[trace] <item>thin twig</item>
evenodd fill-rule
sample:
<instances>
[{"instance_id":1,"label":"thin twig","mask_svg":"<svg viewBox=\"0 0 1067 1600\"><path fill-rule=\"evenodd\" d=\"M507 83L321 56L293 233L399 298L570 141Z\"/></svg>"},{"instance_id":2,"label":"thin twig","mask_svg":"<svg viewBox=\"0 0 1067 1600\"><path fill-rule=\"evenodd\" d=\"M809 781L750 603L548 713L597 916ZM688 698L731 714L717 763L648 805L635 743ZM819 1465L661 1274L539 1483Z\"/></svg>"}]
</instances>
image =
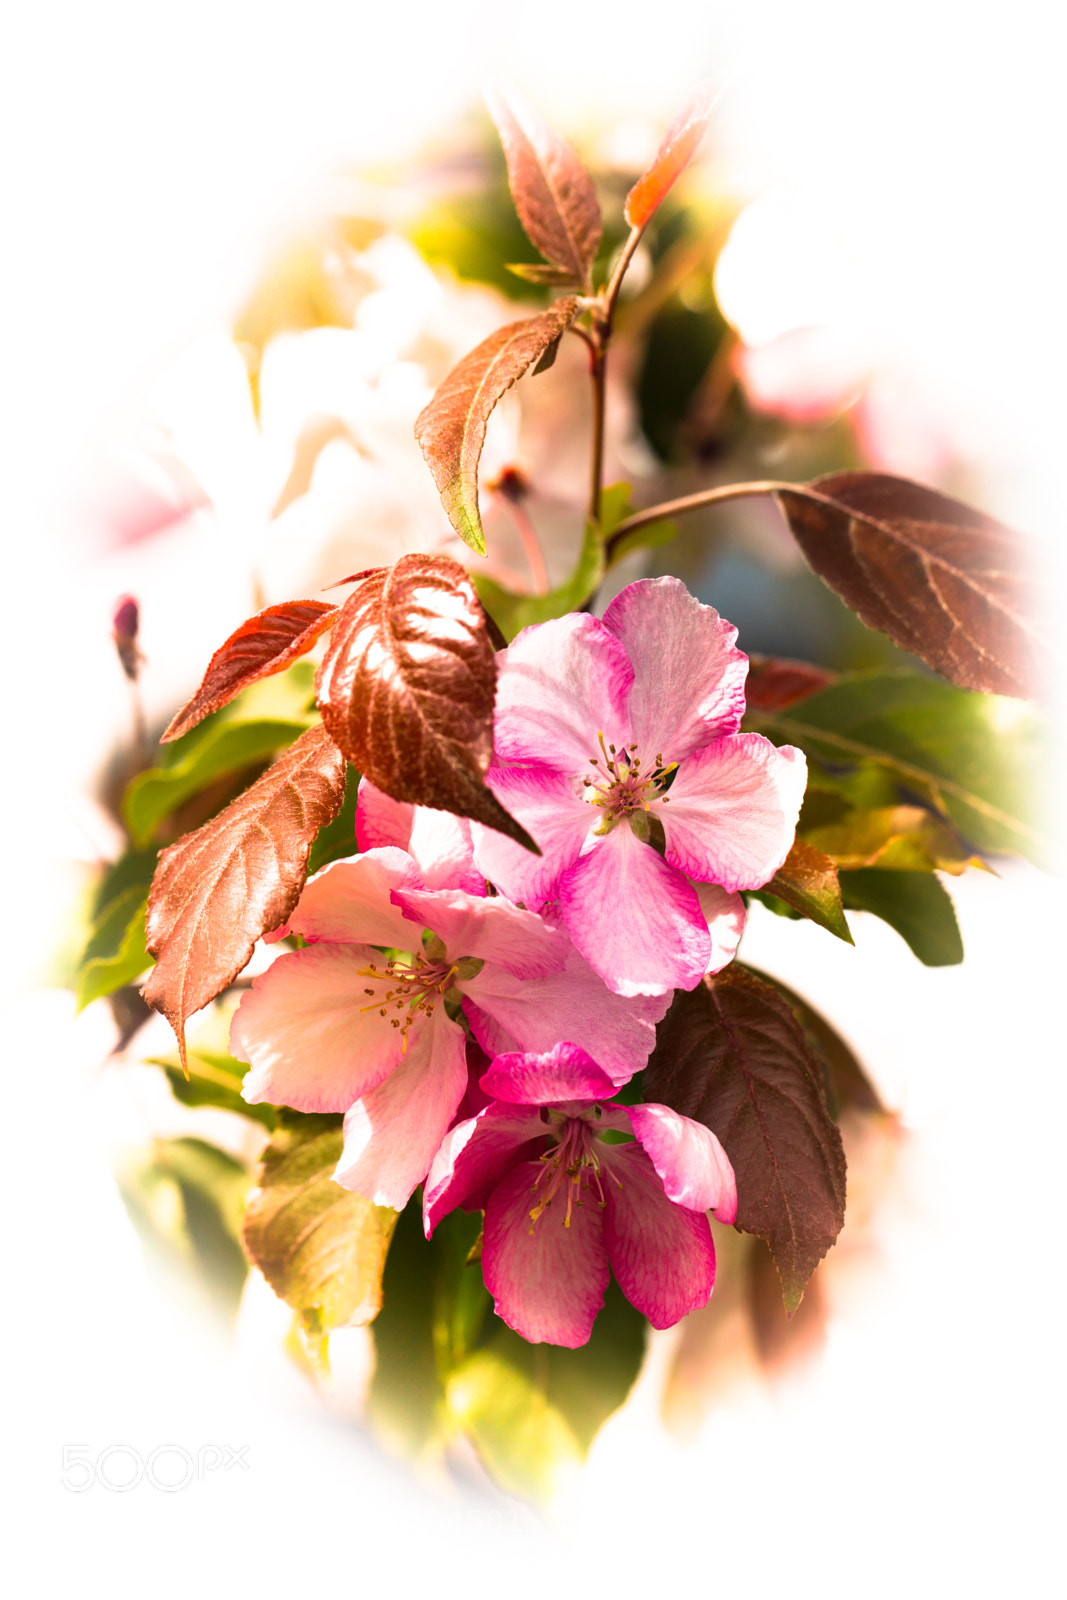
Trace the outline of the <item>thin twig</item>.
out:
<instances>
[{"instance_id":1,"label":"thin twig","mask_svg":"<svg viewBox=\"0 0 1067 1600\"><path fill-rule=\"evenodd\" d=\"M619 524L605 548L605 554L610 559L613 550L628 533L654 522L706 506L735 499L770 495L785 490L797 491L797 485L774 481L755 482L723 485L651 507L634 514Z\"/></svg>"}]
</instances>

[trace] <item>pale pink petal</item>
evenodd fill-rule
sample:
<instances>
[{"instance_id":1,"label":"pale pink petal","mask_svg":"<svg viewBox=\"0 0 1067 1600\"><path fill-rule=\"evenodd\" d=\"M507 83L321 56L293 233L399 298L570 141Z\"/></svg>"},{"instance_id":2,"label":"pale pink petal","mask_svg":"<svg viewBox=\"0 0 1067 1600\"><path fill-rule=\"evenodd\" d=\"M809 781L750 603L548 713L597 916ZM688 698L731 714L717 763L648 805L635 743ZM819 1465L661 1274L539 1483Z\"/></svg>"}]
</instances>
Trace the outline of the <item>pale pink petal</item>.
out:
<instances>
[{"instance_id":1,"label":"pale pink petal","mask_svg":"<svg viewBox=\"0 0 1067 1600\"><path fill-rule=\"evenodd\" d=\"M333 862L309 880L289 921L289 928L310 943L320 941L347 941L408 950L420 948L420 932L390 899L392 889L421 889L425 886L415 863L407 853L395 847L376 849L355 859Z\"/></svg>"},{"instance_id":2,"label":"pale pink petal","mask_svg":"<svg viewBox=\"0 0 1067 1600\"><path fill-rule=\"evenodd\" d=\"M669 1201L648 1156L638 1144L607 1146L598 1151L604 1171L602 1181L607 1203L604 1219L604 1238L613 1274L626 1297L657 1328L668 1328L689 1312L708 1303L715 1279L715 1252L707 1215Z\"/></svg>"},{"instance_id":3,"label":"pale pink petal","mask_svg":"<svg viewBox=\"0 0 1067 1600\"><path fill-rule=\"evenodd\" d=\"M624 644L635 674L629 705L633 740L637 742L643 766L648 768L658 753L667 761L679 761L714 738L736 732L744 712L748 658L734 647L738 630L722 619L714 608L699 603L677 578L668 576L633 583L619 593L605 612L603 625Z\"/></svg>"},{"instance_id":4,"label":"pale pink petal","mask_svg":"<svg viewBox=\"0 0 1067 1600\"><path fill-rule=\"evenodd\" d=\"M386 1079L352 1105L344 1119L344 1151L333 1176L342 1186L370 1198L375 1204L401 1209L427 1173L465 1091L467 1078L463 1030L438 1007L430 1023L410 1030L408 1050Z\"/></svg>"},{"instance_id":5,"label":"pale pink petal","mask_svg":"<svg viewBox=\"0 0 1067 1600\"><path fill-rule=\"evenodd\" d=\"M534 1224L529 1216L537 1201L534 1184L546 1169L539 1161L526 1161L513 1168L494 1189L485 1207L482 1259L484 1282L494 1298L496 1314L530 1343L548 1342L575 1349L588 1341L609 1280L608 1260L603 1237L603 1211L591 1197L572 1208L570 1227L564 1226L566 1199L561 1193Z\"/></svg>"},{"instance_id":6,"label":"pale pink petal","mask_svg":"<svg viewBox=\"0 0 1067 1600\"><path fill-rule=\"evenodd\" d=\"M782 865L792 845L807 778L805 755L791 746L776 747L757 733L743 733L719 740L692 755L682 766L667 798L655 807L666 831L666 860L692 879L717 883L729 892L763 886Z\"/></svg>"},{"instance_id":7,"label":"pale pink petal","mask_svg":"<svg viewBox=\"0 0 1067 1600\"><path fill-rule=\"evenodd\" d=\"M707 968L709 975L719 972L734 958L745 926L746 914L745 904L740 894L727 892L717 884L696 882L691 885L696 892L701 911L708 925L712 948Z\"/></svg>"},{"instance_id":8,"label":"pale pink petal","mask_svg":"<svg viewBox=\"0 0 1067 1600\"><path fill-rule=\"evenodd\" d=\"M510 1167L536 1153L535 1146L527 1150L532 1141L544 1141L549 1129L537 1110L531 1107L490 1103L480 1114L453 1127L446 1135L432 1161L424 1186L423 1213L426 1236L430 1237L441 1217L465 1202L468 1209L483 1209L489 1194Z\"/></svg>"},{"instance_id":9,"label":"pale pink petal","mask_svg":"<svg viewBox=\"0 0 1067 1600\"><path fill-rule=\"evenodd\" d=\"M356 820L356 838L361 852L385 846L396 846L410 854L418 866L427 889L459 888L478 895L484 894L484 880L473 864L473 849L469 822L444 811L395 801L363 778L359 785Z\"/></svg>"},{"instance_id":10,"label":"pale pink petal","mask_svg":"<svg viewBox=\"0 0 1067 1600\"><path fill-rule=\"evenodd\" d=\"M610 988L621 995L663 994L676 987L693 989L707 969L712 941L695 892L684 876L638 838L624 821L578 860L561 881L560 900L564 922L573 942Z\"/></svg>"},{"instance_id":11,"label":"pale pink petal","mask_svg":"<svg viewBox=\"0 0 1067 1600\"><path fill-rule=\"evenodd\" d=\"M611 1099L617 1086L613 1081L584 1050L570 1042L561 1042L545 1053L504 1053L497 1056L481 1080L481 1086L499 1100L522 1105L546 1105L562 1101L592 1102Z\"/></svg>"},{"instance_id":12,"label":"pale pink petal","mask_svg":"<svg viewBox=\"0 0 1067 1600\"><path fill-rule=\"evenodd\" d=\"M573 614L522 630L507 650L498 654L498 679L494 724L494 748L499 759L522 764L538 763L571 773L588 771L590 758L598 756L597 732L603 732L606 739L620 745L630 737L627 704L634 674L625 650L600 621L587 614Z\"/></svg>"},{"instance_id":13,"label":"pale pink petal","mask_svg":"<svg viewBox=\"0 0 1067 1600\"><path fill-rule=\"evenodd\" d=\"M736 1217L737 1199L733 1168L717 1137L705 1126L661 1104L647 1103L629 1107L633 1132L651 1160L668 1199L696 1211L712 1210L720 1221L732 1223Z\"/></svg>"},{"instance_id":14,"label":"pale pink petal","mask_svg":"<svg viewBox=\"0 0 1067 1600\"><path fill-rule=\"evenodd\" d=\"M511 768L493 766L486 775L486 783L509 812L526 828L542 851L540 858L495 830L475 823L472 828L475 864L485 877L513 900L535 908L554 895L561 873L576 860L590 829L599 823L600 813L582 798L580 782L575 778L547 767Z\"/></svg>"},{"instance_id":15,"label":"pale pink petal","mask_svg":"<svg viewBox=\"0 0 1067 1600\"><path fill-rule=\"evenodd\" d=\"M570 952L570 942L565 933L549 926L535 912L523 910L502 897L478 898L458 890L420 891L394 891L394 901L416 925L429 928L444 941L450 963L471 957L498 964L518 977L538 977L563 970Z\"/></svg>"},{"instance_id":16,"label":"pale pink petal","mask_svg":"<svg viewBox=\"0 0 1067 1600\"><path fill-rule=\"evenodd\" d=\"M655 1043L655 1026L669 1007L671 995L624 997L610 991L573 947L564 971L539 979L520 979L489 963L477 976L463 983L464 1009L478 1042L490 1057L512 1052L548 1052L562 1039L572 1042L592 1056L616 1086L623 1084L644 1065Z\"/></svg>"},{"instance_id":17,"label":"pale pink petal","mask_svg":"<svg viewBox=\"0 0 1067 1600\"><path fill-rule=\"evenodd\" d=\"M231 1023L230 1048L235 1058L253 1065L241 1092L249 1103L267 1102L312 1112L343 1111L389 1073L400 1057L401 1040L364 990L376 986L363 972L370 961L381 963L379 952L361 944L323 944L280 956L244 995Z\"/></svg>"}]
</instances>

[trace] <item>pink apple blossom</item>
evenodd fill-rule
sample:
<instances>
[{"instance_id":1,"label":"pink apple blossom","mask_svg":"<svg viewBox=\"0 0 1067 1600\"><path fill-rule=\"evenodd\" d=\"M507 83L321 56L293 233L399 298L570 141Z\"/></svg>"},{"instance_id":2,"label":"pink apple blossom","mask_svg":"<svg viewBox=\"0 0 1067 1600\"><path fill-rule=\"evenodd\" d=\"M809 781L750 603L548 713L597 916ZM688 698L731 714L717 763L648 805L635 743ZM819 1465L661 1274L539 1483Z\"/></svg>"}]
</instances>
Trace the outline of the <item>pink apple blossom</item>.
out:
<instances>
[{"instance_id":1,"label":"pink apple blossom","mask_svg":"<svg viewBox=\"0 0 1067 1600\"><path fill-rule=\"evenodd\" d=\"M629 1001L609 992L559 928L499 897L478 897L460 889L429 890L412 856L389 846L329 866L309 882L287 926L307 941L307 948L282 955L253 984L232 1020L231 1047L236 1058L252 1065L242 1090L246 1101L282 1104L307 1112L345 1112L344 1150L335 1175L339 1182L383 1205L402 1207L423 1177L468 1087L462 1014L490 1057L504 1051L549 1049L562 1035L595 1049L614 1085L625 1083L646 1061L667 999Z\"/></svg>"},{"instance_id":2,"label":"pink apple blossom","mask_svg":"<svg viewBox=\"0 0 1067 1600\"><path fill-rule=\"evenodd\" d=\"M475 825L475 862L487 878L513 899L535 908L556 901L573 942L610 987L620 994L660 994L675 987L692 988L706 971L718 971L734 954L744 915L737 890L760 887L774 875L791 848L806 779L803 753L740 729L748 659L734 647L737 630L689 594L679 579L664 577L632 583L616 597L601 620L577 613L523 630L501 655L495 717L495 758L486 780L508 810L528 829L543 851L537 858L500 834ZM662 826L666 849L661 855L650 842L655 823Z\"/></svg>"},{"instance_id":3,"label":"pink apple blossom","mask_svg":"<svg viewBox=\"0 0 1067 1600\"><path fill-rule=\"evenodd\" d=\"M424 1189L424 1224L428 1238L441 1217L458 1205L485 1211L481 1267L498 1315L532 1344L544 1341L574 1348L587 1342L612 1271L624 1294L657 1328L665 1328L708 1301L715 1279L715 1252L706 1211L729 1223L737 1215L734 1172L716 1136L703 1126L657 1103L625 1107L612 1101L612 1080L580 1047L562 1042L546 1053L499 1055L480 1082L497 1100L449 1132L434 1159ZM627 1142L608 1142L604 1135L622 1135Z\"/></svg>"}]
</instances>

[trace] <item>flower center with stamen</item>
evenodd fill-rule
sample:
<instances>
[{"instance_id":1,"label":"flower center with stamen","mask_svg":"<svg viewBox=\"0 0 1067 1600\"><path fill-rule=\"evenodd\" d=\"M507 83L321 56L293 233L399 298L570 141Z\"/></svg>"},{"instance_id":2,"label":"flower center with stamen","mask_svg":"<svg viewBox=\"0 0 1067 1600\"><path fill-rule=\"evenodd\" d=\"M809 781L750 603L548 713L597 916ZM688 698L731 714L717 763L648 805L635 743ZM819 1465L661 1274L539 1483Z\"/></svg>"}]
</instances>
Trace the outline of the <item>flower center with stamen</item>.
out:
<instances>
[{"instance_id":1,"label":"flower center with stamen","mask_svg":"<svg viewBox=\"0 0 1067 1600\"><path fill-rule=\"evenodd\" d=\"M555 1134L559 1142L540 1157L542 1168L532 1188L539 1198L530 1213L532 1228L557 1195L566 1192L566 1211L562 1225L570 1227L573 1207L582 1204L582 1184L593 1189L597 1205L605 1206L606 1200L602 1184L600 1162L596 1152L597 1136L591 1124L583 1118L571 1117L565 1119Z\"/></svg>"},{"instance_id":2,"label":"flower center with stamen","mask_svg":"<svg viewBox=\"0 0 1067 1600\"><path fill-rule=\"evenodd\" d=\"M587 802L602 809L603 816L594 833L606 834L621 820L628 820L640 837L647 838L647 823L644 818L656 800L668 801L664 791L670 777L677 768L677 762L666 762L659 752L651 765L643 765L636 744L624 745L619 749L613 744L606 744L603 732L597 732L601 755L589 759L594 772L585 785L583 797Z\"/></svg>"},{"instance_id":3,"label":"flower center with stamen","mask_svg":"<svg viewBox=\"0 0 1067 1600\"><path fill-rule=\"evenodd\" d=\"M409 1028L421 1017L431 1015L438 1001L450 987L460 967L470 963L450 963L442 959L430 959L412 955L399 959L383 960L380 966L373 962L359 971L359 976L374 980L375 987L366 987L363 992L371 998L371 1003L361 1007L361 1012L379 1011L383 1018L388 1018L392 1027L399 1030L403 1040L402 1053L406 1053Z\"/></svg>"}]
</instances>

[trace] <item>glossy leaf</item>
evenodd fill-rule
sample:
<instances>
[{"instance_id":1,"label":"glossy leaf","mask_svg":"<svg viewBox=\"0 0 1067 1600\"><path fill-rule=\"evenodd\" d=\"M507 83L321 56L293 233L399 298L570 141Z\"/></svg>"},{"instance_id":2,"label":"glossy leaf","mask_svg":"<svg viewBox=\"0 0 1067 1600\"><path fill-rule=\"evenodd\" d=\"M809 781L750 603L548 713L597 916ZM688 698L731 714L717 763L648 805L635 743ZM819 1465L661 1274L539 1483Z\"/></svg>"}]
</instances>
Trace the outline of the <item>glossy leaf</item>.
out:
<instances>
[{"instance_id":1,"label":"glossy leaf","mask_svg":"<svg viewBox=\"0 0 1067 1600\"><path fill-rule=\"evenodd\" d=\"M468 573L447 557L412 554L369 576L345 602L317 678L317 695L325 726L347 758L377 787L397 800L433 807L478 820L535 850L529 836L502 808L482 779L492 756L496 661L483 610Z\"/></svg>"},{"instance_id":2,"label":"glossy leaf","mask_svg":"<svg viewBox=\"0 0 1067 1600\"><path fill-rule=\"evenodd\" d=\"M719 1137L734 1167L738 1192L737 1227L766 1239L777 1264L787 1311L797 1308L810 1273L834 1242L844 1221L845 1165L840 1135L828 1111L822 1072L789 1005L772 986L735 963L690 991L679 991L657 1033L657 1043L644 1075L644 1096L704 1123Z\"/></svg>"},{"instance_id":3,"label":"glossy leaf","mask_svg":"<svg viewBox=\"0 0 1067 1600\"><path fill-rule=\"evenodd\" d=\"M945 888L932 873L884 871L875 867L840 873L843 902L850 909L868 911L878 916L896 930L923 964L932 967L955 965L963 961L964 950L953 904Z\"/></svg>"},{"instance_id":4,"label":"glossy leaf","mask_svg":"<svg viewBox=\"0 0 1067 1600\"><path fill-rule=\"evenodd\" d=\"M246 1250L276 1294L298 1313L309 1341L323 1341L334 1328L363 1326L376 1316L382 1304L382 1272L398 1214L334 1183L332 1174L342 1153L343 1133L340 1127L321 1128L315 1120L294 1120L294 1126L279 1125L264 1153L258 1183L249 1200L243 1233Z\"/></svg>"},{"instance_id":5,"label":"glossy leaf","mask_svg":"<svg viewBox=\"0 0 1067 1600\"><path fill-rule=\"evenodd\" d=\"M478 467L488 419L503 394L537 362L568 326L575 314L577 302L573 296L561 299L536 316L508 324L490 335L456 365L416 420L415 435L436 482L446 513L460 537L479 554L487 553L478 504Z\"/></svg>"},{"instance_id":6,"label":"glossy leaf","mask_svg":"<svg viewBox=\"0 0 1067 1600\"><path fill-rule=\"evenodd\" d=\"M162 852L148 902L147 946L158 961L142 991L146 1001L166 1016L176 1034L183 1065L185 1057L185 1020L212 999L246 966L258 937L281 925L295 906L305 879L309 852L318 830L336 814L344 794L344 759L323 728L317 726L303 734L262 777L215 818Z\"/></svg>"},{"instance_id":7,"label":"glossy leaf","mask_svg":"<svg viewBox=\"0 0 1067 1600\"><path fill-rule=\"evenodd\" d=\"M863 620L961 687L1004 695L1033 697L1049 682L1053 661L1047 642L1039 636L1040 594L1034 558L1021 537L990 517L921 484L883 474L844 471L819 478L811 485L778 490L775 496L810 566Z\"/></svg>"},{"instance_id":8,"label":"glossy leaf","mask_svg":"<svg viewBox=\"0 0 1067 1600\"><path fill-rule=\"evenodd\" d=\"M803 840L796 839L782 867L764 887L802 915L850 944L854 942L844 916L836 866L830 857Z\"/></svg>"},{"instance_id":9,"label":"glossy leaf","mask_svg":"<svg viewBox=\"0 0 1067 1600\"><path fill-rule=\"evenodd\" d=\"M571 146L527 105L494 89L487 96L488 107L499 132L507 163L509 183L515 206L528 237L545 258L585 288L591 290L591 270L601 239L602 219L593 181Z\"/></svg>"},{"instance_id":10,"label":"glossy leaf","mask_svg":"<svg viewBox=\"0 0 1067 1600\"><path fill-rule=\"evenodd\" d=\"M649 168L629 191L625 204L625 218L632 228L644 228L694 154L705 132L719 90L712 85L707 83L694 92L669 127Z\"/></svg>"},{"instance_id":11,"label":"glossy leaf","mask_svg":"<svg viewBox=\"0 0 1067 1600\"><path fill-rule=\"evenodd\" d=\"M1033 819L1041 789L1041 721L1033 711L1013 700L974 694L914 673L854 673L783 712L750 714L745 724L781 743L797 744L810 756L833 767L858 766L872 762L889 769L899 783L945 814L978 849L995 853L1022 853L1041 863L1048 849Z\"/></svg>"},{"instance_id":12,"label":"glossy leaf","mask_svg":"<svg viewBox=\"0 0 1067 1600\"><path fill-rule=\"evenodd\" d=\"M170 742L184 735L210 713L229 703L240 691L255 681L283 670L310 649L328 625L338 608L320 602L300 600L268 607L243 623L212 656L200 686L192 698L175 716L161 737L161 742Z\"/></svg>"}]
</instances>

